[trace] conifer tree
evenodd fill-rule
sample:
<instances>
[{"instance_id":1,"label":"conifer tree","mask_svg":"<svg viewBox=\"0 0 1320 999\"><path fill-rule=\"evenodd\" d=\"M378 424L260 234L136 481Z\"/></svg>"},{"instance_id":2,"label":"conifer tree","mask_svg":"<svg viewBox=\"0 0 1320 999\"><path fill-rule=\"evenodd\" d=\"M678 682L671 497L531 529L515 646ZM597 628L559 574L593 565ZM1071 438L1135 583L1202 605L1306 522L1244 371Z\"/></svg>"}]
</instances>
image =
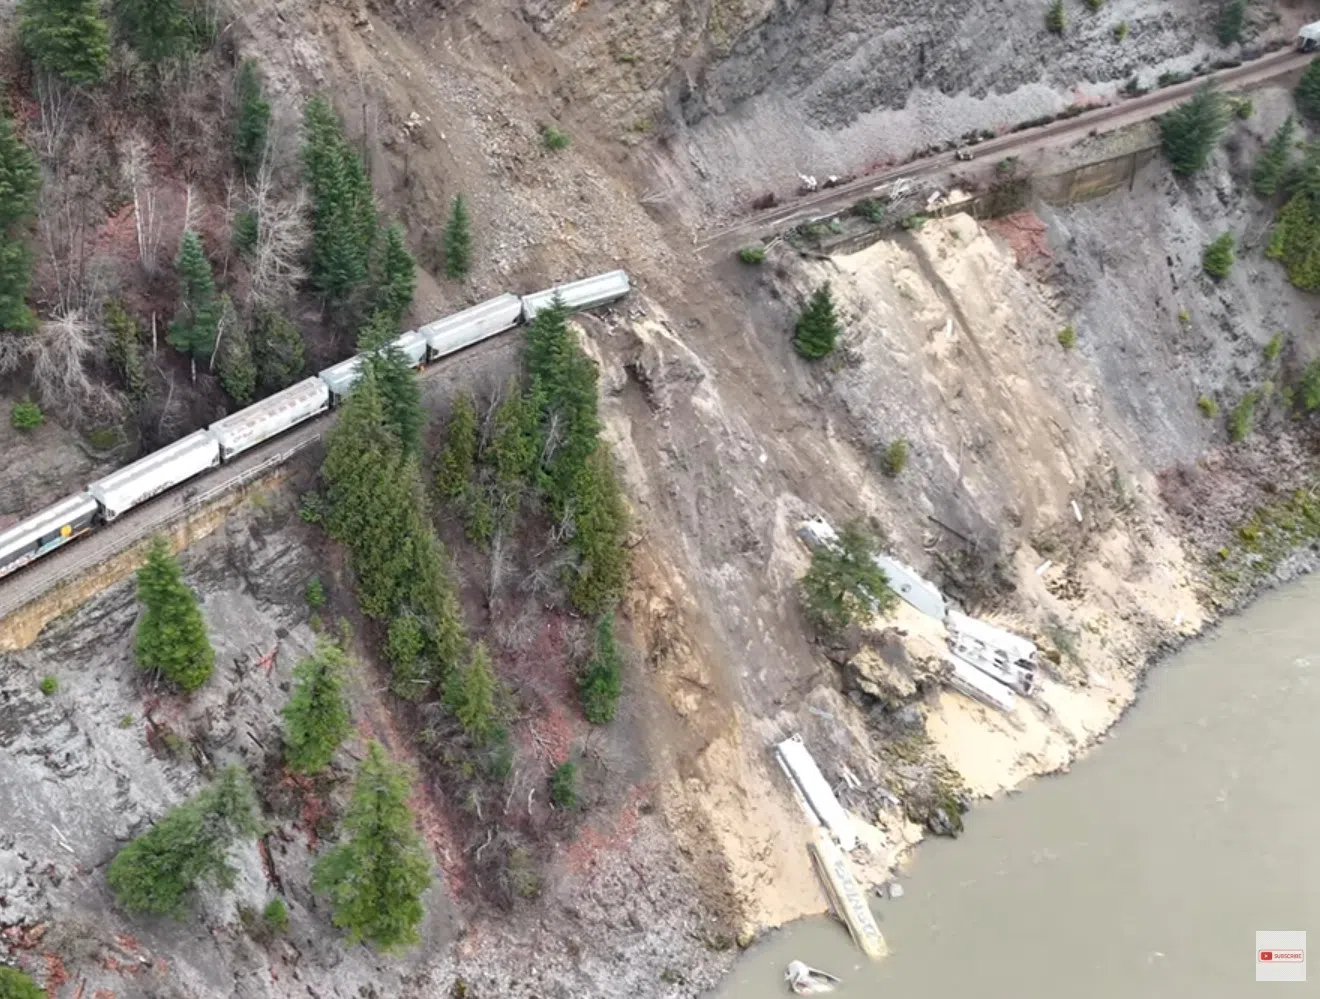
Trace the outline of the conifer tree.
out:
<instances>
[{"instance_id":1,"label":"conifer tree","mask_svg":"<svg viewBox=\"0 0 1320 999\"><path fill-rule=\"evenodd\" d=\"M136 401L141 401L147 393L147 372L142 349L138 324L124 309L120 302L113 300L106 304L104 315L107 332L111 335L107 351L112 364L121 378L130 397Z\"/></svg>"},{"instance_id":2,"label":"conifer tree","mask_svg":"<svg viewBox=\"0 0 1320 999\"><path fill-rule=\"evenodd\" d=\"M852 623L866 619L873 613L889 611L897 602L897 596L890 587L887 576L872 559L878 549L873 539L856 524L849 524L841 531L836 545L817 548L813 553L811 565L801 584L805 610L814 624L828 632L842 631Z\"/></svg>"},{"instance_id":3,"label":"conifer tree","mask_svg":"<svg viewBox=\"0 0 1320 999\"><path fill-rule=\"evenodd\" d=\"M149 64L157 65L184 54L189 46L190 24L180 0L115 0L113 7L120 36Z\"/></svg>"},{"instance_id":4,"label":"conifer tree","mask_svg":"<svg viewBox=\"0 0 1320 999\"><path fill-rule=\"evenodd\" d=\"M571 505L573 520L573 543L581 557L570 592L574 607L586 614L601 614L611 609L622 595L628 579L630 558L624 542L628 526L627 508L615 476L612 459L607 448L601 447L595 450L581 468L574 484Z\"/></svg>"},{"instance_id":5,"label":"conifer tree","mask_svg":"<svg viewBox=\"0 0 1320 999\"><path fill-rule=\"evenodd\" d=\"M358 348L375 372L384 407L385 417L407 455L416 454L420 447L422 429L426 423L417 376L407 359L391 342L398 337L393 319L378 311L359 335Z\"/></svg>"},{"instance_id":6,"label":"conifer tree","mask_svg":"<svg viewBox=\"0 0 1320 999\"><path fill-rule=\"evenodd\" d=\"M444 686L445 705L454 715L468 737L478 745L485 745L494 732L497 724L495 696L498 684L484 643L479 642L473 647L469 663L450 672Z\"/></svg>"},{"instance_id":7,"label":"conifer tree","mask_svg":"<svg viewBox=\"0 0 1320 999\"><path fill-rule=\"evenodd\" d=\"M822 358L833 352L840 330L828 281L819 287L812 295L797 322L795 328L794 347L801 356L810 360Z\"/></svg>"},{"instance_id":8,"label":"conifer tree","mask_svg":"<svg viewBox=\"0 0 1320 999\"><path fill-rule=\"evenodd\" d=\"M1272 197L1278 189L1280 183L1287 170L1295 129L1295 118L1290 114L1271 139L1257 160L1252 177L1254 189L1258 195L1265 198Z\"/></svg>"},{"instance_id":9,"label":"conifer tree","mask_svg":"<svg viewBox=\"0 0 1320 999\"><path fill-rule=\"evenodd\" d=\"M405 242L402 228L397 223L386 228L376 303L377 311L388 317L394 325L400 323L411 304L416 286L415 265L414 260Z\"/></svg>"},{"instance_id":10,"label":"conifer tree","mask_svg":"<svg viewBox=\"0 0 1320 999\"><path fill-rule=\"evenodd\" d=\"M314 285L334 304L350 304L366 291L377 232L376 214L373 194L359 155L347 141L338 117L325 99L318 96L307 102L304 115L302 156L305 178L313 201L313 244L311 274Z\"/></svg>"},{"instance_id":11,"label":"conifer tree","mask_svg":"<svg viewBox=\"0 0 1320 999\"><path fill-rule=\"evenodd\" d=\"M410 611L396 616L390 622L387 634L386 657L390 663L392 672L391 688L398 696L411 700L420 699L429 688L431 679L427 661L424 657L427 649L427 638L423 621Z\"/></svg>"},{"instance_id":12,"label":"conifer tree","mask_svg":"<svg viewBox=\"0 0 1320 999\"><path fill-rule=\"evenodd\" d=\"M504 531L511 529L515 520L523 489L533 470L538 456L536 445L536 410L530 398L522 393L516 378L511 378L507 384L504 398L494 413L490 440L483 453L483 460L493 471L493 530Z\"/></svg>"},{"instance_id":13,"label":"conifer tree","mask_svg":"<svg viewBox=\"0 0 1320 999\"><path fill-rule=\"evenodd\" d=\"M351 731L350 714L343 690L344 676L349 661L342 650L330 641L321 640L313 653L295 666L293 691L284 709L284 753L286 764L294 771L309 775L318 773L328 765L342 741Z\"/></svg>"},{"instance_id":14,"label":"conifer tree","mask_svg":"<svg viewBox=\"0 0 1320 999\"><path fill-rule=\"evenodd\" d=\"M1066 29L1066 18L1063 0L1052 0L1046 11L1045 18L1045 24L1048 31L1057 35L1063 35Z\"/></svg>"},{"instance_id":15,"label":"conifer tree","mask_svg":"<svg viewBox=\"0 0 1320 999\"><path fill-rule=\"evenodd\" d=\"M219 315L219 304L216 299L211 266L205 254L200 240L195 232L189 230L184 232L174 264L180 287L180 303L170 328L169 339L172 345L199 361L208 361L214 348Z\"/></svg>"},{"instance_id":16,"label":"conifer tree","mask_svg":"<svg viewBox=\"0 0 1320 999\"><path fill-rule=\"evenodd\" d=\"M465 495L473 480L478 438L476 414L471 396L465 393L458 396L454 404L446 431L446 443L439 459L436 480L440 495L447 500L459 500Z\"/></svg>"},{"instance_id":17,"label":"conifer tree","mask_svg":"<svg viewBox=\"0 0 1320 999\"><path fill-rule=\"evenodd\" d=\"M100 82L104 77L109 56L109 31L97 0L22 0L19 6L20 33L24 49L40 69L74 85L90 85Z\"/></svg>"},{"instance_id":18,"label":"conifer tree","mask_svg":"<svg viewBox=\"0 0 1320 999\"><path fill-rule=\"evenodd\" d=\"M241 65L236 84L236 97L237 113L234 136L234 156L239 169L249 178L255 178L264 157L271 116L271 107L264 95L256 59L245 59Z\"/></svg>"},{"instance_id":19,"label":"conifer tree","mask_svg":"<svg viewBox=\"0 0 1320 999\"><path fill-rule=\"evenodd\" d=\"M194 691L207 681L213 671L214 655L196 597L183 581L181 570L164 539L158 536L153 539L145 564L137 573L139 597L145 608L136 639L136 659L141 668L159 673L185 691Z\"/></svg>"},{"instance_id":20,"label":"conifer tree","mask_svg":"<svg viewBox=\"0 0 1320 999\"><path fill-rule=\"evenodd\" d=\"M470 223L465 200L462 195L456 195L453 201L450 215L444 234L444 245L445 267L447 276L455 279L465 277L470 270L472 253Z\"/></svg>"},{"instance_id":21,"label":"conifer tree","mask_svg":"<svg viewBox=\"0 0 1320 999\"><path fill-rule=\"evenodd\" d=\"M361 766L343 825L347 838L318 861L313 870L313 887L330 898L335 925L346 931L350 945L365 941L383 952L416 943L424 912L421 899L431 880L431 865L415 827L415 819L407 803L411 792L407 775L387 758L379 744L373 741Z\"/></svg>"},{"instance_id":22,"label":"conifer tree","mask_svg":"<svg viewBox=\"0 0 1320 999\"><path fill-rule=\"evenodd\" d=\"M195 890L202 884L231 887L236 873L227 860L229 850L239 839L255 836L260 829L259 810L247 771L232 765L224 769L215 783L168 813L161 821L120 850L108 868L107 880L120 905L132 913L181 916Z\"/></svg>"},{"instance_id":23,"label":"conifer tree","mask_svg":"<svg viewBox=\"0 0 1320 999\"><path fill-rule=\"evenodd\" d=\"M593 724L603 725L613 720L622 687L622 660L616 643L613 613L603 615L597 625L594 652L578 679L578 691L584 714L588 721Z\"/></svg>"},{"instance_id":24,"label":"conifer tree","mask_svg":"<svg viewBox=\"0 0 1320 999\"><path fill-rule=\"evenodd\" d=\"M36 159L31 150L17 136L9 119L0 112L0 330L26 331L35 325L35 318L25 303L30 276L31 256L24 239L24 230L35 214L37 197L40 187L40 175Z\"/></svg>"},{"instance_id":25,"label":"conifer tree","mask_svg":"<svg viewBox=\"0 0 1320 999\"><path fill-rule=\"evenodd\" d=\"M340 409L340 418L330 433L326 458L320 471L326 483L330 510L326 525L330 534L339 541L350 544L363 536L373 512L371 497L379 470L397 461L400 451L398 439L386 424L383 403L374 369L368 365Z\"/></svg>"},{"instance_id":26,"label":"conifer tree","mask_svg":"<svg viewBox=\"0 0 1320 999\"><path fill-rule=\"evenodd\" d=\"M1226 232L1204 248L1202 262L1204 271L1212 278L1217 281L1227 276L1231 269L1234 261L1234 235L1230 232Z\"/></svg>"},{"instance_id":27,"label":"conifer tree","mask_svg":"<svg viewBox=\"0 0 1320 999\"><path fill-rule=\"evenodd\" d=\"M1226 46L1241 40L1241 36L1245 18L1245 0L1227 0L1221 9L1216 31L1220 44Z\"/></svg>"},{"instance_id":28,"label":"conifer tree","mask_svg":"<svg viewBox=\"0 0 1320 999\"><path fill-rule=\"evenodd\" d=\"M1304 71L1297 86L1294 91L1294 98L1299 111L1306 117L1314 121L1320 121L1320 59L1313 59Z\"/></svg>"},{"instance_id":29,"label":"conifer tree","mask_svg":"<svg viewBox=\"0 0 1320 999\"><path fill-rule=\"evenodd\" d=\"M264 392L269 393L288 387L301 378L305 367L305 347L300 331L280 313L272 310L263 314L256 328L254 350L260 384Z\"/></svg>"},{"instance_id":30,"label":"conifer tree","mask_svg":"<svg viewBox=\"0 0 1320 999\"><path fill-rule=\"evenodd\" d=\"M1174 172L1186 176L1194 174L1205 166L1213 150L1230 122L1230 110L1224 96L1210 83L1205 83L1189 99L1158 118L1164 152Z\"/></svg>"},{"instance_id":31,"label":"conifer tree","mask_svg":"<svg viewBox=\"0 0 1320 999\"><path fill-rule=\"evenodd\" d=\"M250 336L240 320L229 296L225 294L221 298L219 308L217 363L219 380L225 391L242 407L251 403L255 396L257 373Z\"/></svg>"},{"instance_id":32,"label":"conifer tree","mask_svg":"<svg viewBox=\"0 0 1320 999\"><path fill-rule=\"evenodd\" d=\"M29 976L15 968L0 966L0 999L47 999L47 993L35 984Z\"/></svg>"}]
</instances>

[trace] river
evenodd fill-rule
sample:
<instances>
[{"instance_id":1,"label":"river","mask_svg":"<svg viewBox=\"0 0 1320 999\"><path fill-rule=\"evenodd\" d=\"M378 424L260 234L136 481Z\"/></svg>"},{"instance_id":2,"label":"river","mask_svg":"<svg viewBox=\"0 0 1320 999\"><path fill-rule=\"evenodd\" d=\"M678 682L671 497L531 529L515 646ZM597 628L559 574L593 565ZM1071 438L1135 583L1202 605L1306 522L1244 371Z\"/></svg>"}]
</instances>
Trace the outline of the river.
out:
<instances>
[{"instance_id":1,"label":"river","mask_svg":"<svg viewBox=\"0 0 1320 999\"><path fill-rule=\"evenodd\" d=\"M1315 768L1320 756L1320 576L1280 588L1154 669L1138 702L1104 742L1064 776L1037 780L1019 793L976 805L960 839L922 843L902 879L906 894L874 905L892 954L878 965L865 964L839 925L825 918L797 923L748 950L718 996L722 999L761 999L786 992L784 965L795 958L843 977L840 998L965 999L1115 999L1233 999L1255 993L1255 930L1310 930L1312 947L1320 943L1320 798ZM1320 965L1309 969L1310 986L1292 986L1291 994L1320 994Z\"/></svg>"}]
</instances>

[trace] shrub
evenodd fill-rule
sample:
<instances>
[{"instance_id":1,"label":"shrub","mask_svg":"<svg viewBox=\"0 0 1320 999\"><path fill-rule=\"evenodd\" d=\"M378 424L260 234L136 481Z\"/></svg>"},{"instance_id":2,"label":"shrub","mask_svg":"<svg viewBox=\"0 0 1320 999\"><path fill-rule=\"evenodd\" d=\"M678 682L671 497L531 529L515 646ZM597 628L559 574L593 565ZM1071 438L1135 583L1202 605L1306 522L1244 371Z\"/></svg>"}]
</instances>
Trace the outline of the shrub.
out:
<instances>
[{"instance_id":1,"label":"shrub","mask_svg":"<svg viewBox=\"0 0 1320 999\"><path fill-rule=\"evenodd\" d=\"M275 897L265 907L262 914L262 918L269 930L275 933L283 933L288 927L288 914L287 905L281 897Z\"/></svg>"},{"instance_id":2,"label":"shrub","mask_svg":"<svg viewBox=\"0 0 1320 999\"><path fill-rule=\"evenodd\" d=\"M183 581L181 571L164 538L157 536L153 540L145 563L137 575L139 597L145 608L145 614L139 626L135 650L137 662L142 669L156 671L185 691L193 691L206 682L213 670L214 655L196 597Z\"/></svg>"},{"instance_id":3,"label":"shrub","mask_svg":"<svg viewBox=\"0 0 1320 999\"><path fill-rule=\"evenodd\" d=\"M0 999L47 999L47 993L33 982L30 977L15 968L0 966Z\"/></svg>"},{"instance_id":4,"label":"shrub","mask_svg":"<svg viewBox=\"0 0 1320 999\"><path fill-rule=\"evenodd\" d=\"M1241 41L1241 37L1245 14L1245 0L1228 0L1221 9L1216 30L1218 41L1225 46Z\"/></svg>"},{"instance_id":5,"label":"shrub","mask_svg":"<svg viewBox=\"0 0 1320 999\"><path fill-rule=\"evenodd\" d=\"M416 943L424 912L421 897L431 883L431 869L408 802L412 792L406 772L387 758L379 743L371 742L359 772L343 824L347 838L324 855L313 867L313 887L330 898L333 924L346 931L350 945L365 941L383 952Z\"/></svg>"},{"instance_id":6,"label":"shrub","mask_svg":"<svg viewBox=\"0 0 1320 999\"><path fill-rule=\"evenodd\" d=\"M1207 419L1213 419L1218 415L1219 411L1218 405L1214 399L1202 393L1197 402L1198 407Z\"/></svg>"},{"instance_id":7,"label":"shrub","mask_svg":"<svg viewBox=\"0 0 1320 999\"><path fill-rule=\"evenodd\" d=\"M1063 0L1052 0L1044 16L1045 27L1048 31L1057 35L1063 35L1066 28L1066 19Z\"/></svg>"},{"instance_id":8,"label":"shrub","mask_svg":"<svg viewBox=\"0 0 1320 999\"><path fill-rule=\"evenodd\" d=\"M1129 26L1127 21L1120 21L1112 30L1112 34L1113 38L1116 43L1121 43L1126 40L1129 34Z\"/></svg>"},{"instance_id":9,"label":"shrub","mask_svg":"<svg viewBox=\"0 0 1320 999\"><path fill-rule=\"evenodd\" d=\"M1255 192L1262 197L1272 197L1276 192L1287 170L1295 129L1295 118L1289 115L1263 150L1253 170L1252 181Z\"/></svg>"},{"instance_id":10,"label":"shrub","mask_svg":"<svg viewBox=\"0 0 1320 999\"><path fill-rule=\"evenodd\" d=\"M327 594L323 583L319 576L314 575L307 581L304 591L305 601L310 609L317 610L324 606L327 601Z\"/></svg>"},{"instance_id":11,"label":"shrub","mask_svg":"<svg viewBox=\"0 0 1320 999\"><path fill-rule=\"evenodd\" d=\"M109 866L106 879L119 904L131 913L181 916L196 888L204 883L226 888L233 885L235 872L226 859L231 845L241 838L255 836L259 830L258 807L248 774L239 766L227 766L215 783L174 809L144 833L120 850Z\"/></svg>"},{"instance_id":12,"label":"shrub","mask_svg":"<svg viewBox=\"0 0 1320 999\"><path fill-rule=\"evenodd\" d=\"M1320 59L1313 59L1304 71L1294 92L1294 98L1299 111L1306 117L1315 120L1320 120Z\"/></svg>"},{"instance_id":13,"label":"shrub","mask_svg":"<svg viewBox=\"0 0 1320 999\"><path fill-rule=\"evenodd\" d=\"M859 203L856 207L856 213L872 224L878 224L884 221L886 214L885 204L881 201L873 199L868 199Z\"/></svg>"},{"instance_id":14,"label":"shrub","mask_svg":"<svg viewBox=\"0 0 1320 999\"><path fill-rule=\"evenodd\" d=\"M351 730L349 708L343 692L344 674L349 662L342 650L331 642L321 640L313 653L294 666L294 689L282 712L284 720L284 758L288 767L297 772L310 775L318 773L328 765L341 743Z\"/></svg>"},{"instance_id":15,"label":"shrub","mask_svg":"<svg viewBox=\"0 0 1320 999\"><path fill-rule=\"evenodd\" d=\"M817 627L827 632L838 632L874 613L884 613L893 608L898 598L889 585L887 576L872 560L878 549L875 541L856 524L849 524L841 532L836 545L814 549L811 565L801 584L804 606L808 617Z\"/></svg>"},{"instance_id":16,"label":"shrub","mask_svg":"<svg viewBox=\"0 0 1320 999\"><path fill-rule=\"evenodd\" d=\"M1178 320L1181 326L1185 326L1189 325L1191 321L1191 316L1189 311L1183 308L1178 314Z\"/></svg>"},{"instance_id":17,"label":"shrub","mask_svg":"<svg viewBox=\"0 0 1320 999\"><path fill-rule=\"evenodd\" d=\"M1297 403L1304 413L1311 413L1320 408L1320 359L1311 362L1304 368L1298 382Z\"/></svg>"},{"instance_id":18,"label":"shrub","mask_svg":"<svg viewBox=\"0 0 1320 999\"><path fill-rule=\"evenodd\" d=\"M1077 338L1076 332L1074 326L1068 325L1063 328L1058 332L1057 337L1058 342L1064 349L1069 350L1075 346Z\"/></svg>"},{"instance_id":19,"label":"shrub","mask_svg":"<svg viewBox=\"0 0 1320 999\"><path fill-rule=\"evenodd\" d=\"M764 262L766 255L765 247L759 246L748 246L739 250L738 256L742 263L753 265L758 265Z\"/></svg>"},{"instance_id":20,"label":"shrub","mask_svg":"<svg viewBox=\"0 0 1320 999\"><path fill-rule=\"evenodd\" d=\"M1228 430L1230 441L1239 442L1245 439L1253 429L1256 406L1259 400L1259 393L1254 390L1245 394L1233 408L1228 415Z\"/></svg>"},{"instance_id":21,"label":"shrub","mask_svg":"<svg viewBox=\"0 0 1320 999\"><path fill-rule=\"evenodd\" d=\"M1286 341L1286 334L1281 331L1275 334L1267 343L1263 349L1263 358L1266 363L1271 363L1278 358Z\"/></svg>"},{"instance_id":22,"label":"shrub","mask_svg":"<svg viewBox=\"0 0 1320 999\"><path fill-rule=\"evenodd\" d=\"M571 141L568 135L552 124L545 124L541 130L542 143L548 150L555 151L563 150L569 146Z\"/></svg>"},{"instance_id":23,"label":"shrub","mask_svg":"<svg viewBox=\"0 0 1320 999\"><path fill-rule=\"evenodd\" d=\"M578 691L584 715L591 724L605 725L614 719L621 690L622 659L617 646L614 629L614 617L612 613L603 616L597 625L594 652L578 679Z\"/></svg>"},{"instance_id":24,"label":"shrub","mask_svg":"<svg viewBox=\"0 0 1320 999\"><path fill-rule=\"evenodd\" d=\"M1234 115L1241 120L1245 120L1251 117L1254 112L1254 102L1249 99L1242 98L1235 101L1233 105Z\"/></svg>"},{"instance_id":25,"label":"shrub","mask_svg":"<svg viewBox=\"0 0 1320 999\"><path fill-rule=\"evenodd\" d=\"M910 231L919 231L929 220L927 216L920 214L913 214L902 219L900 224L903 229Z\"/></svg>"},{"instance_id":26,"label":"shrub","mask_svg":"<svg viewBox=\"0 0 1320 999\"><path fill-rule=\"evenodd\" d=\"M570 810L576 808L578 801L578 790L577 765L571 761L566 761L555 767L550 779L550 798L555 807L564 810Z\"/></svg>"},{"instance_id":27,"label":"shrub","mask_svg":"<svg viewBox=\"0 0 1320 999\"><path fill-rule=\"evenodd\" d=\"M1086 5L1092 12L1096 12L1100 10L1106 0L1085 0Z\"/></svg>"},{"instance_id":28,"label":"shrub","mask_svg":"<svg viewBox=\"0 0 1320 999\"><path fill-rule=\"evenodd\" d=\"M39 427L44 421L44 415L39 405L31 401L21 401L14 404L11 409L10 420L12 426L21 431L28 431Z\"/></svg>"},{"instance_id":29,"label":"shrub","mask_svg":"<svg viewBox=\"0 0 1320 999\"><path fill-rule=\"evenodd\" d=\"M1227 102L1211 83L1206 83L1189 99L1158 118L1164 152L1174 172L1185 176L1194 174L1205 166L1211 153L1228 125L1229 120Z\"/></svg>"},{"instance_id":30,"label":"shrub","mask_svg":"<svg viewBox=\"0 0 1320 999\"><path fill-rule=\"evenodd\" d=\"M908 442L904 439L893 440L885 449L882 458L882 465L884 473L891 477L896 477L905 469L908 458Z\"/></svg>"},{"instance_id":31,"label":"shrub","mask_svg":"<svg viewBox=\"0 0 1320 999\"><path fill-rule=\"evenodd\" d=\"M798 353L809 360L816 360L827 356L834 350L840 330L828 281L814 292L797 320L793 344Z\"/></svg>"},{"instance_id":32,"label":"shrub","mask_svg":"<svg viewBox=\"0 0 1320 999\"><path fill-rule=\"evenodd\" d=\"M47 697L53 696L58 691L58 680L56 676L52 675L47 675L42 678L39 686L41 693Z\"/></svg>"},{"instance_id":33,"label":"shrub","mask_svg":"<svg viewBox=\"0 0 1320 999\"><path fill-rule=\"evenodd\" d=\"M1202 258L1203 271L1215 281L1221 280L1228 275L1234 262L1234 238L1231 232L1226 232L1205 247Z\"/></svg>"}]
</instances>

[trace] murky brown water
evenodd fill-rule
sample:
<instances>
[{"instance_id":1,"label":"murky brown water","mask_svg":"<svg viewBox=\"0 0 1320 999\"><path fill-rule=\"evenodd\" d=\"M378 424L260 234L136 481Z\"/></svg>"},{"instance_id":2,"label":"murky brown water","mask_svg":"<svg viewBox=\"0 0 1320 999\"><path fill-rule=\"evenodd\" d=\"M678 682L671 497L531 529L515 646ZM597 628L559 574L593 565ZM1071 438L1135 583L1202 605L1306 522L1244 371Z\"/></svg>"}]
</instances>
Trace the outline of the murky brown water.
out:
<instances>
[{"instance_id":1,"label":"murky brown water","mask_svg":"<svg viewBox=\"0 0 1320 999\"><path fill-rule=\"evenodd\" d=\"M841 926L824 919L796 924L748 952L719 996L723 999L759 999L788 992L781 978L787 961L799 959L845 978L838 997L924 999L1235 999L1280 986L1254 982L1255 930L1308 929L1310 947L1320 947L1320 578L1311 578L1269 595L1215 633L1154 670L1140 701L1106 742L1065 776L1037 781L1022 793L977 806L960 840L929 842L918 849L900 899L875 903L892 954L880 965L863 964ZM1312 960L1308 985L1291 985L1291 995L1320 995L1320 960Z\"/></svg>"}]
</instances>

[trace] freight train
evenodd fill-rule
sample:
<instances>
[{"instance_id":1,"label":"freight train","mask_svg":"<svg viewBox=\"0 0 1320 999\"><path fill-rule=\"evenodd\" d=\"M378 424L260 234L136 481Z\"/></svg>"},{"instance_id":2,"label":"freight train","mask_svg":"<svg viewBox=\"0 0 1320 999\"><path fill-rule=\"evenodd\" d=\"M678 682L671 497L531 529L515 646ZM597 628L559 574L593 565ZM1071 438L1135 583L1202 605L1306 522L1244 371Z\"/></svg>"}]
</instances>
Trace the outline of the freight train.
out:
<instances>
[{"instance_id":1,"label":"freight train","mask_svg":"<svg viewBox=\"0 0 1320 999\"><path fill-rule=\"evenodd\" d=\"M363 355L357 355L234 413L120 469L0 533L0 579L103 524L107 524L161 494L340 404L360 377ZM558 299L570 313L594 308L622 298L630 290L630 280L625 271L617 270L521 297L508 293L401 335L391 344L416 368L528 322Z\"/></svg>"}]
</instances>

